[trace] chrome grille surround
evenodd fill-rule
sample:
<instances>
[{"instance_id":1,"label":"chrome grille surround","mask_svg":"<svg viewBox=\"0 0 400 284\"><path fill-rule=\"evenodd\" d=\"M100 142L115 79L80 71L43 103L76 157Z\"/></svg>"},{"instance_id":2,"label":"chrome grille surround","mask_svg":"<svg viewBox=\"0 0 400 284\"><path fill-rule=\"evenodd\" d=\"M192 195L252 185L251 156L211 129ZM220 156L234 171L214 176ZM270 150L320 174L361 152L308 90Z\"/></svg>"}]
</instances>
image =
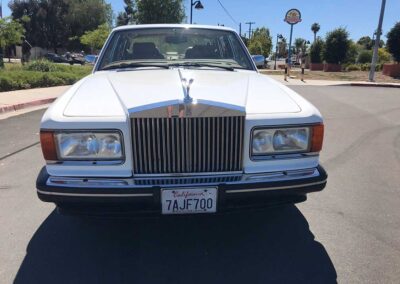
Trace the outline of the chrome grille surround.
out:
<instances>
[{"instance_id":1,"label":"chrome grille surround","mask_svg":"<svg viewBox=\"0 0 400 284\"><path fill-rule=\"evenodd\" d=\"M157 174L174 174L224 172L238 172L242 170L244 116L224 116L220 117L169 117L153 118L145 117L141 118L135 117L131 118L133 149L134 174L138 175Z\"/></svg>"}]
</instances>

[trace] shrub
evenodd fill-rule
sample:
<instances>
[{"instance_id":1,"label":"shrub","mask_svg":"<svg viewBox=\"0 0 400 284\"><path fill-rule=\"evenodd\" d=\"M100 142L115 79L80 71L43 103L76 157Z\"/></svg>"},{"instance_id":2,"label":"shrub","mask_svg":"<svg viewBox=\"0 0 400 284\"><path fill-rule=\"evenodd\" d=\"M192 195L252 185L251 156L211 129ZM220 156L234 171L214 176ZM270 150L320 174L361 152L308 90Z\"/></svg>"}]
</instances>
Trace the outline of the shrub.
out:
<instances>
[{"instance_id":1,"label":"shrub","mask_svg":"<svg viewBox=\"0 0 400 284\"><path fill-rule=\"evenodd\" d=\"M396 62L400 63L400 22L399 22L395 24L395 25L389 32L387 35L387 48L388 50L391 54Z\"/></svg>"},{"instance_id":2,"label":"shrub","mask_svg":"<svg viewBox=\"0 0 400 284\"><path fill-rule=\"evenodd\" d=\"M1 78L0 76L0 91L9 91L13 89L13 81L9 78Z\"/></svg>"},{"instance_id":3,"label":"shrub","mask_svg":"<svg viewBox=\"0 0 400 284\"><path fill-rule=\"evenodd\" d=\"M360 67L361 71L369 71L371 68L371 63L364 63L366 64L361 64ZM376 64L375 71L380 71L382 70L382 66L384 65L381 64Z\"/></svg>"},{"instance_id":4,"label":"shrub","mask_svg":"<svg viewBox=\"0 0 400 284\"><path fill-rule=\"evenodd\" d=\"M372 51L368 50L364 50L360 52L357 59L357 62L361 64L367 63L371 63L372 59Z\"/></svg>"},{"instance_id":5,"label":"shrub","mask_svg":"<svg viewBox=\"0 0 400 284\"><path fill-rule=\"evenodd\" d=\"M389 52L384 48L379 48L378 53L378 58L380 63L386 63L391 61L391 56Z\"/></svg>"},{"instance_id":6,"label":"shrub","mask_svg":"<svg viewBox=\"0 0 400 284\"><path fill-rule=\"evenodd\" d=\"M346 63L350 63L353 64L357 62L357 59L359 52L360 54L361 46L355 43L353 42L355 41L350 40L349 43L349 49L348 49L345 61Z\"/></svg>"},{"instance_id":7,"label":"shrub","mask_svg":"<svg viewBox=\"0 0 400 284\"><path fill-rule=\"evenodd\" d=\"M21 67L21 66L10 68L6 68L6 70L0 72L0 91L9 91L13 90L55 86L64 85L69 85L74 83L91 72L91 67L87 66L70 66L41 61L36 61Z\"/></svg>"},{"instance_id":8,"label":"shrub","mask_svg":"<svg viewBox=\"0 0 400 284\"><path fill-rule=\"evenodd\" d=\"M361 66L356 64L352 64L348 65L345 69L347 71L359 71L361 70Z\"/></svg>"},{"instance_id":9,"label":"shrub","mask_svg":"<svg viewBox=\"0 0 400 284\"><path fill-rule=\"evenodd\" d=\"M349 33L343 28L338 28L328 33L326 36L325 44L323 52L323 59L328 63L338 64L343 62L346 60L347 54L349 47Z\"/></svg>"},{"instance_id":10,"label":"shrub","mask_svg":"<svg viewBox=\"0 0 400 284\"><path fill-rule=\"evenodd\" d=\"M48 72L53 72L57 70L56 64L46 60L35 60L37 61L33 61L24 66L24 69L27 70L31 71Z\"/></svg>"},{"instance_id":11,"label":"shrub","mask_svg":"<svg viewBox=\"0 0 400 284\"><path fill-rule=\"evenodd\" d=\"M321 39L317 38L311 46L310 49L310 57L311 63L322 63L322 53L324 45L324 43Z\"/></svg>"}]
</instances>

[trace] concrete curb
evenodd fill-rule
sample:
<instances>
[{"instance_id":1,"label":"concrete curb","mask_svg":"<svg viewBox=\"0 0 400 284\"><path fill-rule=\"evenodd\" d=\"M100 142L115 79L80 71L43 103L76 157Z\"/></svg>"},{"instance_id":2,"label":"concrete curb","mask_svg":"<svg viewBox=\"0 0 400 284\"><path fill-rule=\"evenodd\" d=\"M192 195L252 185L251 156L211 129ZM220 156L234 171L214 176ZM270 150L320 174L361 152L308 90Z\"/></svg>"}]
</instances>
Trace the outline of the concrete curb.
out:
<instances>
[{"instance_id":1,"label":"concrete curb","mask_svg":"<svg viewBox=\"0 0 400 284\"><path fill-rule=\"evenodd\" d=\"M377 87L394 88L400 88L400 84L382 83L351 83L347 85L353 86L366 87Z\"/></svg>"},{"instance_id":2,"label":"concrete curb","mask_svg":"<svg viewBox=\"0 0 400 284\"><path fill-rule=\"evenodd\" d=\"M34 101L22 103L11 105L4 106L0 107L0 114L16 111L27 108L37 106L43 105L51 103L57 99L55 98L48 98L46 99L36 100Z\"/></svg>"}]
</instances>

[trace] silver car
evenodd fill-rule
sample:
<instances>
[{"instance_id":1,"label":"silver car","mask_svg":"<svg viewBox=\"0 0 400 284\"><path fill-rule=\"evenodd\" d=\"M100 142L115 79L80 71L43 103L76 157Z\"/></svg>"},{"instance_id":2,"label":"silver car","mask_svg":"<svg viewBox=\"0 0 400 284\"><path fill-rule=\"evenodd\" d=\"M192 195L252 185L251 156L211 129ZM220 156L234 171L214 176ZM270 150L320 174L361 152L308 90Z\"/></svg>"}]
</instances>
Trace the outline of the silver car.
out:
<instances>
[{"instance_id":1,"label":"silver car","mask_svg":"<svg viewBox=\"0 0 400 284\"><path fill-rule=\"evenodd\" d=\"M252 58L254 62L258 69L259 68L263 68L263 69L267 68L267 59L262 55L251 55Z\"/></svg>"}]
</instances>

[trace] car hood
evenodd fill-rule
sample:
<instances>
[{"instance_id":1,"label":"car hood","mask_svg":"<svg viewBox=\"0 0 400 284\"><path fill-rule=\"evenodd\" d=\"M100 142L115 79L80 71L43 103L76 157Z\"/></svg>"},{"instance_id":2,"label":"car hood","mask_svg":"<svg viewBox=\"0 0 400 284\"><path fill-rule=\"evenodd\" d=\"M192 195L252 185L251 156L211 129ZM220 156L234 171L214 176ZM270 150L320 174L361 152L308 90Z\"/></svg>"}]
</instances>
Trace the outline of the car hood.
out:
<instances>
[{"instance_id":1,"label":"car hood","mask_svg":"<svg viewBox=\"0 0 400 284\"><path fill-rule=\"evenodd\" d=\"M116 71L98 72L89 76L82 81L64 110L64 116L114 116L137 112L149 109L183 102L185 91L181 79L193 80L190 89L190 96L196 101L211 105L216 105L246 112L248 114L294 113L302 111L300 107L287 89L267 76L255 72L243 71L234 72L222 70L206 70L180 69L154 70L145 69Z\"/></svg>"}]
</instances>

